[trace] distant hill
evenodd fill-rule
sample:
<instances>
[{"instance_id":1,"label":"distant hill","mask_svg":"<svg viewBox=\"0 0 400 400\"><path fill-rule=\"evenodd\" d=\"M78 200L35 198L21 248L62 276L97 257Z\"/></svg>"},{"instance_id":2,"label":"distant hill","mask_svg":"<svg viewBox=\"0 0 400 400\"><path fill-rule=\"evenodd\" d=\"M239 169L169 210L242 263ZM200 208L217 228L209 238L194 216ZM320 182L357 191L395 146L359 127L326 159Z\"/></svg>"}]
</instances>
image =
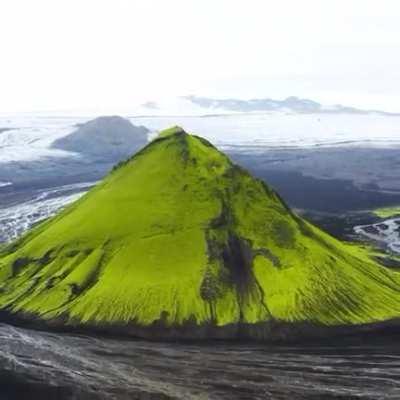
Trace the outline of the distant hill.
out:
<instances>
[{"instance_id":1,"label":"distant hill","mask_svg":"<svg viewBox=\"0 0 400 400\"><path fill-rule=\"evenodd\" d=\"M127 119L117 116L103 116L79 125L76 130L64 137L57 139L52 145L53 148L79 153L85 156L99 160L116 161L129 156L147 144L149 130L142 126L135 126Z\"/></svg>"},{"instance_id":2,"label":"distant hill","mask_svg":"<svg viewBox=\"0 0 400 400\"><path fill-rule=\"evenodd\" d=\"M400 316L400 277L398 273L379 264L367 249L338 241L301 218L289 209L276 192L241 168L233 164L230 159L201 137L188 134L176 126L163 132L135 156L121 163L97 186L58 215L39 225L0 253L0 307L2 318L11 316L52 327L97 330L151 338L246 338L272 340L294 339L303 335L317 336L375 329Z\"/></svg>"}]
</instances>

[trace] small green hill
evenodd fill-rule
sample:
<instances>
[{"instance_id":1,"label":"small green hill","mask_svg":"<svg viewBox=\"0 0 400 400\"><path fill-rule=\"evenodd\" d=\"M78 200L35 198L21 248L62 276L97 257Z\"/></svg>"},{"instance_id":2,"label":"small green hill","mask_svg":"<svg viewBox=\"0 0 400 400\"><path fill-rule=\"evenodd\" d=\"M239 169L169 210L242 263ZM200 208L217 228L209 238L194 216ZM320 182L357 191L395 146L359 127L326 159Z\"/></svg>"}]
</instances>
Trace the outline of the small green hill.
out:
<instances>
[{"instance_id":1,"label":"small green hill","mask_svg":"<svg viewBox=\"0 0 400 400\"><path fill-rule=\"evenodd\" d=\"M339 242L294 214L273 190L233 163L207 141L176 127L166 131L133 157L115 168L97 187L55 217L43 223L1 252L0 260L0 308L5 314L42 322L54 326L99 329L148 337L253 337L270 339L294 336L300 331L305 334L368 326L397 318L400 314L400 274L376 263L363 248Z\"/></svg>"}]
</instances>

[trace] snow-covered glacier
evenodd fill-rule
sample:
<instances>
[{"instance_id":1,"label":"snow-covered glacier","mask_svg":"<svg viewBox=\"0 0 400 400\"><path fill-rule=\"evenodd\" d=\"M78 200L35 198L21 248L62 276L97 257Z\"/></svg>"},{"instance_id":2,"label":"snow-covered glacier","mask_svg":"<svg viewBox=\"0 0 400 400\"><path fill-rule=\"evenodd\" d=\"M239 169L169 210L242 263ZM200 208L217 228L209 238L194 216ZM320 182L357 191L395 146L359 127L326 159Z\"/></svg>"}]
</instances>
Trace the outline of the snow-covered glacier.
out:
<instances>
[{"instance_id":1,"label":"snow-covered glacier","mask_svg":"<svg viewBox=\"0 0 400 400\"><path fill-rule=\"evenodd\" d=\"M157 131L173 125L179 125L188 131L199 133L221 148L236 146L256 147L283 147L338 146L400 146L400 117L371 114L360 115L354 114L306 114L275 112L266 113L243 113L219 115L175 116L141 116L133 115L127 116L133 124L147 126L155 136ZM91 120L94 116L60 116L24 115L0 116L0 128L7 129L0 133L0 164L18 161L29 161L50 158L78 157L76 154L50 147L54 141L67 135L76 129L77 125Z\"/></svg>"}]
</instances>

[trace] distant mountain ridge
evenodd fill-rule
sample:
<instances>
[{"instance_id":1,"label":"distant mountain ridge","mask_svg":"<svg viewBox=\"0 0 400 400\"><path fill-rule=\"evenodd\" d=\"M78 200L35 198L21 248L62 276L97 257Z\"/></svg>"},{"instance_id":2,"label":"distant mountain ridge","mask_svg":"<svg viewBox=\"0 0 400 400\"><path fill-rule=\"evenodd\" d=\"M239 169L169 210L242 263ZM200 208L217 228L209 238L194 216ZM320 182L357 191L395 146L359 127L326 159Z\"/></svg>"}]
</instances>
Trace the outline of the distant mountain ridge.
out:
<instances>
[{"instance_id":1,"label":"distant mountain ridge","mask_svg":"<svg viewBox=\"0 0 400 400\"><path fill-rule=\"evenodd\" d=\"M245 112L264 111L280 111L284 110L302 113L337 113L360 114L365 114L376 113L386 115L400 116L400 113L393 113L377 110L366 110L344 105L338 104L330 106L325 106L313 100L291 96L283 100L277 100L268 98L244 100L232 98L233 99L217 99L204 97L192 96L184 96L184 98L204 108L222 108L231 111Z\"/></svg>"},{"instance_id":2,"label":"distant mountain ridge","mask_svg":"<svg viewBox=\"0 0 400 400\"><path fill-rule=\"evenodd\" d=\"M190 95L177 98L175 102L165 104L154 101L149 101L141 105L141 110L145 113L150 112L156 114L186 115L195 114L248 113L267 112L290 112L302 114L351 114L362 115L375 114L387 116L400 116L400 113L387 112L382 110L364 109L339 104L331 105L324 105L314 100L292 96L286 98L282 100L278 100L270 98L241 99L237 98L226 98L226 99Z\"/></svg>"}]
</instances>

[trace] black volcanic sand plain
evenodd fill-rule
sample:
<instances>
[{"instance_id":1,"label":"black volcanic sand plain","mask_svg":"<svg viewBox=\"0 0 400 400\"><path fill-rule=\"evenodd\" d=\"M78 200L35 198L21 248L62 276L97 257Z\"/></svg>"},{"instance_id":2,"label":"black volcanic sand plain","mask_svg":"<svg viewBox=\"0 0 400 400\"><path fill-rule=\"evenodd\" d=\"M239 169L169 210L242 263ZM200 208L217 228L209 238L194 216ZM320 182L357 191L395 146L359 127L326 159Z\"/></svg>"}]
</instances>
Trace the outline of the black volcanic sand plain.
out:
<instances>
[{"instance_id":1,"label":"black volcanic sand plain","mask_svg":"<svg viewBox=\"0 0 400 400\"><path fill-rule=\"evenodd\" d=\"M66 334L56 334L13 327L5 324L0 324L0 400L73 400L77 399L100 400L162 399L203 400L261 399L288 400L394 400L400 398L400 346L396 336L386 336L374 338L336 339L330 342L318 342L285 346L270 346L258 344L213 342L202 344L181 344L161 343Z\"/></svg>"}]
</instances>

